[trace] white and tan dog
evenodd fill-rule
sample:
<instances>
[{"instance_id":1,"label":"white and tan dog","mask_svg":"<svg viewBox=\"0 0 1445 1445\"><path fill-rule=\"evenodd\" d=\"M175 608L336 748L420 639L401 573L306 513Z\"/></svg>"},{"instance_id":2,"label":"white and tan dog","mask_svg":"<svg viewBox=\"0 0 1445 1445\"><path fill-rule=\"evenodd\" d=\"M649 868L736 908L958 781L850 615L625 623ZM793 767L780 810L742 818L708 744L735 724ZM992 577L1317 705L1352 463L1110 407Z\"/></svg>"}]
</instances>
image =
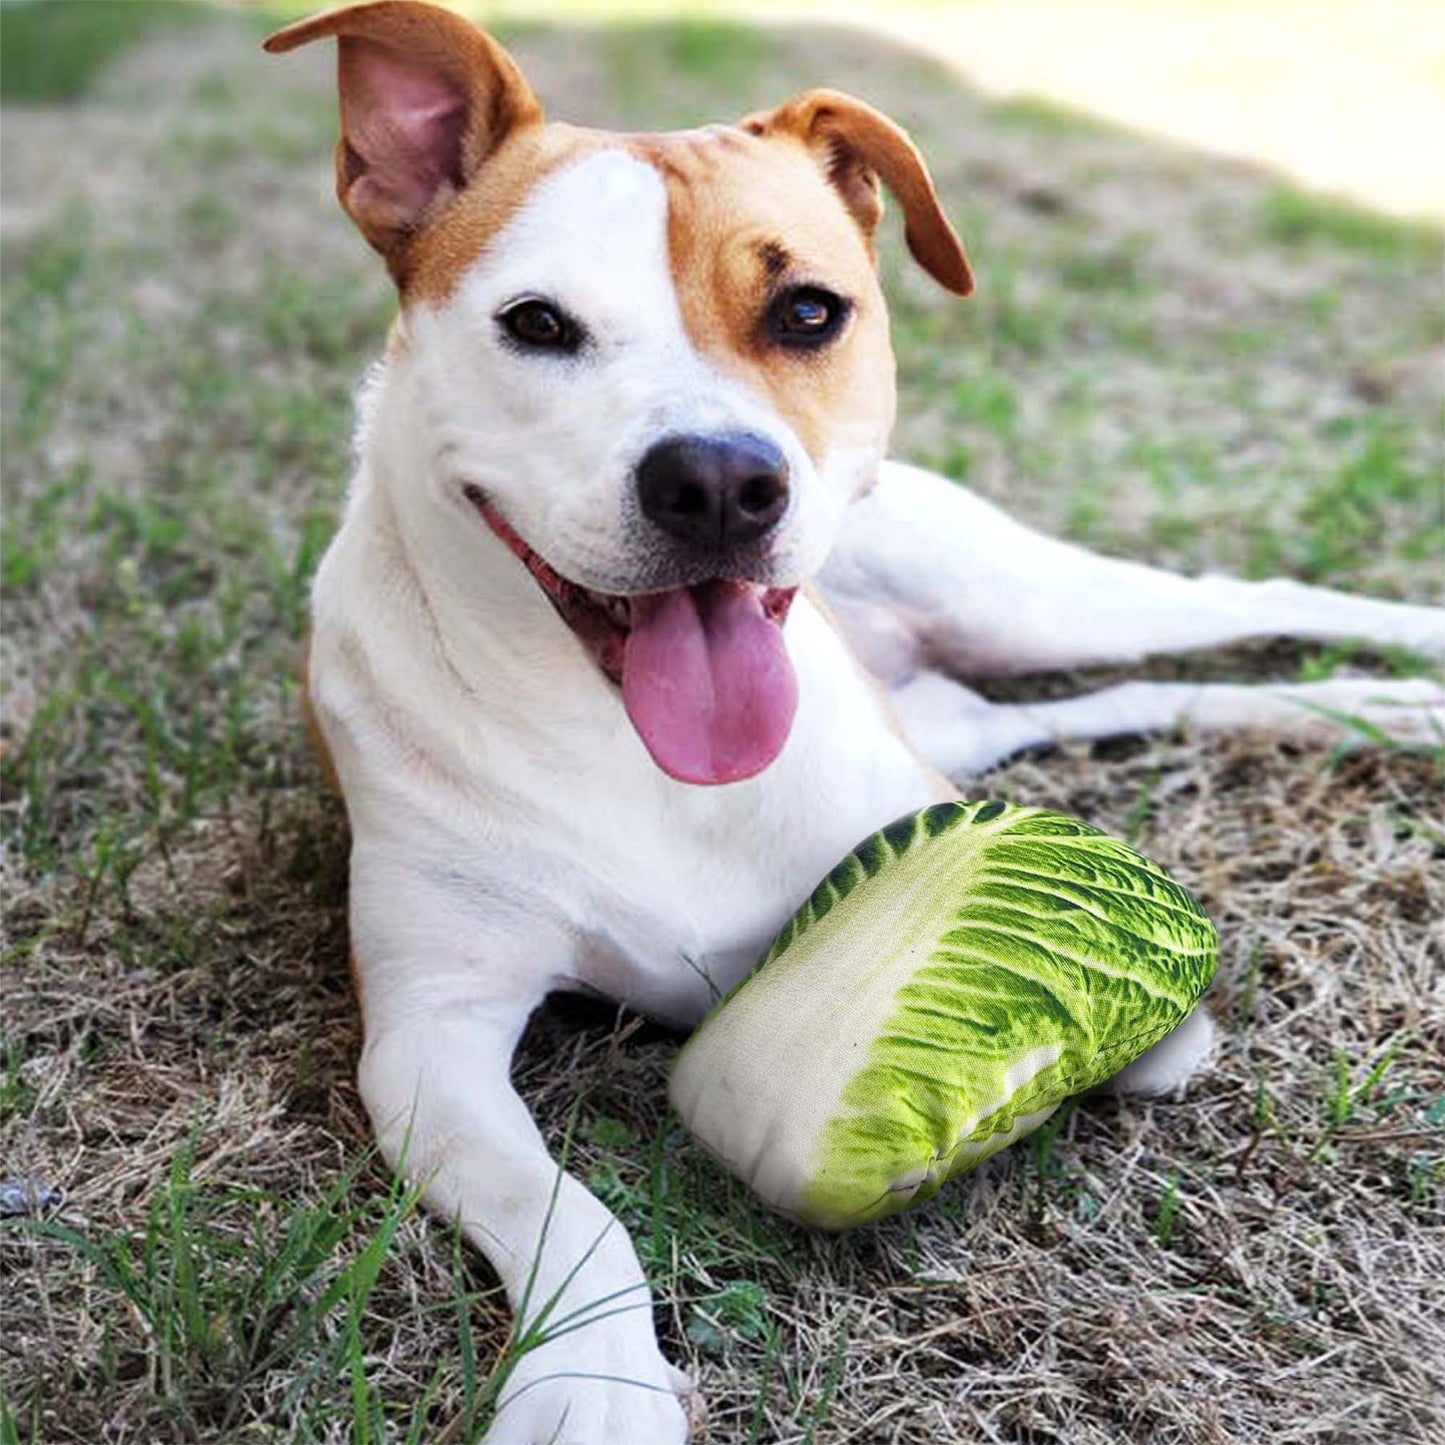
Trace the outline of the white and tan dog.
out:
<instances>
[{"instance_id":1,"label":"white and tan dog","mask_svg":"<svg viewBox=\"0 0 1445 1445\"><path fill-rule=\"evenodd\" d=\"M949 291L968 294L970 270L917 152L896 125L855 99L820 90L737 124L666 135L618 135L546 123L525 79L500 46L447 10L390 0L293 24L267 42L277 52L328 36L340 40L340 202L394 276L402 303L386 359L366 391L358 466L342 526L316 577L309 695L351 817L351 937L366 1026L359 1085L382 1147L491 1258L514 1303L591 1321L522 1358L490 1436L491 1445L677 1445L686 1432L679 1377L660 1356L643 1276L626 1233L576 1180L559 1175L508 1073L527 1016L551 989L588 989L686 1026L739 978L828 867L870 830L950 793L947 781L1033 744L1190 724L1313 731L1328 725L1311 702L1409 734L1439 727L1441 695L1431 684L1342 682L1266 689L1138 683L1043 706L990 705L956 679L1107 662L1273 634L1370 640L1445 653L1445 613L1275 582L1177 578L1039 537L947 481L883 459L894 412L894 367L872 249L881 181L901 204L912 254ZM1126 1088L1173 1089L1206 1058L1212 1029L1202 1013L1127 1072Z\"/></svg>"}]
</instances>

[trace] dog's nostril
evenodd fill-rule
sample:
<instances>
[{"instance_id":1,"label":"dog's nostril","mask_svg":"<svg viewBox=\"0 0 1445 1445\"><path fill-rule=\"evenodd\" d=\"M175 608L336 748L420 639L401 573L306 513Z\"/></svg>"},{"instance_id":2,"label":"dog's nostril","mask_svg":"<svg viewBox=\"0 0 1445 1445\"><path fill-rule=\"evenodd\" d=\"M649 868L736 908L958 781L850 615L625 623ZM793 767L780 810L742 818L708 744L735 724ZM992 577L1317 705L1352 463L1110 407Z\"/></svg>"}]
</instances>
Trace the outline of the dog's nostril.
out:
<instances>
[{"instance_id":1,"label":"dog's nostril","mask_svg":"<svg viewBox=\"0 0 1445 1445\"><path fill-rule=\"evenodd\" d=\"M768 475L751 477L743 485L737 495L738 506L743 512L753 515L764 513L777 504L784 491L782 483L775 477Z\"/></svg>"},{"instance_id":2,"label":"dog's nostril","mask_svg":"<svg viewBox=\"0 0 1445 1445\"><path fill-rule=\"evenodd\" d=\"M709 550L757 541L774 528L788 508L788 464L780 449L765 437L747 432L707 435L677 435L655 443L642 458L636 470L637 495L643 513L653 524L688 544Z\"/></svg>"},{"instance_id":3,"label":"dog's nostril","mask_svg":"<svg viewBox=\"0 0 1445 1445\"><path fill-rule=\"evenodd\" d=\"M702 517L710 510L710 500L707 492L701 485L683 484L678 487L672 499L672 507L678 515L686 517Z\"/></svg>"}]
</instances>

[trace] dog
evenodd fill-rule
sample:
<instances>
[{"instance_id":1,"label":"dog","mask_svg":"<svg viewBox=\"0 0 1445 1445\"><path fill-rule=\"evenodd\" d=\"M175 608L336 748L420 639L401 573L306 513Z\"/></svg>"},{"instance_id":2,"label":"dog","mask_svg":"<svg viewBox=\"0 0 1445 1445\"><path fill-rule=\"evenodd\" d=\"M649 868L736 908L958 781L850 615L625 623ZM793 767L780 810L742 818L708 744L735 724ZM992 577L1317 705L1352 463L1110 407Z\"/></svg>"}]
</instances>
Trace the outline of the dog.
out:
<instances>
[{"instance_id":1,"label":"dog","mask_svg":"<svg viewBox=\"0 0 1445 1445\"><path fill-rule=\"evenodd\" d=\"M551 122L505 49L456 14L411 0L382 0L291 24L265 42L276 53L328 37L339 41L338 199L396 281L400 316L362 398L358 461L340 528L315 577L307 698L351 823L350 928L365 1035L358 1083L383 1153L487 1254L524 1321L568 1319L567 1333L522 1356L508 1382L488 1445L677 1445L687 1436L686 1381L659 1353L643 1272L624 1230L578 1181L558 1171L508 1074L527 1017L552 990L587 990L686 1028L746 973L801 900L856 840L910 810L956 795L951 781L1034 745L1178 726L1327 734L1346 713L1403 737L1438 737L1445 699L1429 680L1244 687L1136 682L1035 706L988 703L960 679L1109 663L1263 636L1366 640L1445 657L1445 611L1365 599L1278 580L1185 579L1039 536L949 481L885 458L895 407L894 366L872 245L884 187L900 207L912 256L948 293L968 295L972 272L919 153L898 125L857 99L820 89L737 123L669 134L613 134ZM1213 1026L1201 1010L1119 1077L1126 1091L1176 1091L1209 1057Z\"/></svg>"}]
</instances>

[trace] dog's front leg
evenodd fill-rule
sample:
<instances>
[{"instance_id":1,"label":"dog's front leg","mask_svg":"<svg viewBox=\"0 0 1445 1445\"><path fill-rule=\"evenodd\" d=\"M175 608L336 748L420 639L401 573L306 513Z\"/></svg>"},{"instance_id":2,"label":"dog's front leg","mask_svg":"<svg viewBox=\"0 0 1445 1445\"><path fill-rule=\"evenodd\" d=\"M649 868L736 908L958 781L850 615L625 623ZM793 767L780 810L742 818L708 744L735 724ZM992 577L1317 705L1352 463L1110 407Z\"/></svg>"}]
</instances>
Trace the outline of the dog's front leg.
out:
<instances>
[{"instance_id":1,"label":"dog's front leg","mask_svg":"<svg viewBox=\"0 0 1445 1445\"><path fill-rule=\"evenodd\" d=\"M543 931L478 938L469 925L457 930L444 954L438 954L449 930L435 928L428 956L381 955L358 946L357 961L367 1029L358 1082L383 1154L392 1165L419 1185L431 1210L457 1222L494 1265L517 1316L516 1339L533 1335L542 1342L522 1353L505 1381L488 1445L680 1445L688 1431L677 1393L683 1378L665 1362L656 1343L649 1292L627 1232L584 1187L555 1164L510 1078L510 1060L529 1014L553 975L523 943L544 947ZM385 906L402 919L412 911L392 893Z\"/></svg>"}]
</instances>

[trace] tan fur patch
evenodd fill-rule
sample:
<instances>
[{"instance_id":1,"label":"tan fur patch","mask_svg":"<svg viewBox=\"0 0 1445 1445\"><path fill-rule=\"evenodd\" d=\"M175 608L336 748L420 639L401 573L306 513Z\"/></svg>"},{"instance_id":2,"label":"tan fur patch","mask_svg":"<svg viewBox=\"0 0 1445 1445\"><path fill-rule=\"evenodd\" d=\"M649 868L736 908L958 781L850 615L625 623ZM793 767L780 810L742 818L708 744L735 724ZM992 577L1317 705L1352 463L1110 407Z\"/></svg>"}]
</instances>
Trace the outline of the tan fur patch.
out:
<instances>
[{"instance_id":1,"label":"tan fur patch","mask_svg":"<svg viewBox=\"0 0 1445 1445\"><path fill-rule=\"evenodd\" d=\"M803 145L784 138L762 140L734 128L721 126L698 131L626 138L627 148L660 170L669 192L669 248L683 322L696 347L718 368L748 383L789 423L817 464L832 444L881 444L892 425L894 406L894 367L883 296L876 276L871 246ZM818 350L796 350L779 345L763 325L768 303L784 285L818 284L851 300L854 310L838 340Z\"/></svg>"},{"instance_id":2,"label":"tan fur patch","mask_svg":"<svg viewBox=\"0 0 1445 1445\"><path fill-rule=\"evenodd\" d=\"M408 244L404 267L396 278L403 303L425 302L438 305L451 295L465 272L480 258L494 235L513 217L540 182L563 166L616 142L608 133L573 127L560 122L520 130L501 145L465 190L432 224L415 236Z\"/></svg>"}]
</instances>

